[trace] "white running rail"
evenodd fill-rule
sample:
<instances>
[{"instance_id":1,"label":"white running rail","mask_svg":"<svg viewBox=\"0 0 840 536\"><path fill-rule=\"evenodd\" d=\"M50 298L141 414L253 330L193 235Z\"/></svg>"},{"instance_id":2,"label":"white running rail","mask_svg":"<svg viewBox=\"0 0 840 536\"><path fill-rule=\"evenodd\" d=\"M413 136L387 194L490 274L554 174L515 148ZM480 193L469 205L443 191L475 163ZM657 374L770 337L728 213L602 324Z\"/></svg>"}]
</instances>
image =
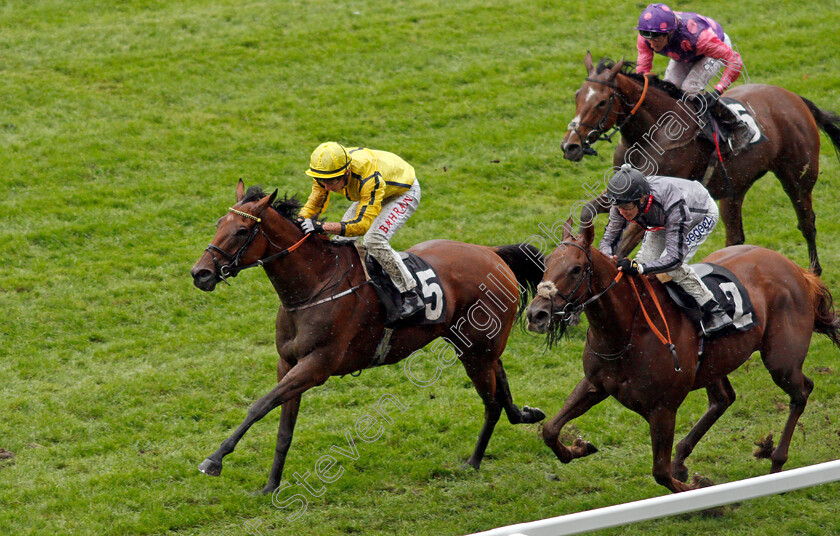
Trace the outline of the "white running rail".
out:
<instances>
[{"instance_id":1,"label":"white running rail","mask_svg":"<svg viewBox=\"0 0 840 536\"><path fill-rule=\"evenodd\" d=\"M470 535L475 536L560 536L576 534L689 512L827 483L840 480L840 460L828 462L782 472L675 494L668 495L530 522L512 525Z\"/></svg>"}]
</instances>

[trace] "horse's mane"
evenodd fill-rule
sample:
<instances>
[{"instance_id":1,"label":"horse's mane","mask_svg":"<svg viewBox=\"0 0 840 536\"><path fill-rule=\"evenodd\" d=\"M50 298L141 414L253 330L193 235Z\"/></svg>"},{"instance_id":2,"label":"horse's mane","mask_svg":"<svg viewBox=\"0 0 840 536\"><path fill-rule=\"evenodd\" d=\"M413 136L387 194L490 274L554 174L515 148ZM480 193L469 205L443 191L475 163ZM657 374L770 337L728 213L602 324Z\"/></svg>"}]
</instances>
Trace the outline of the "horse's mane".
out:
<instances>
[{"instance_id":1,"label":"horse's mane","mask_svg":"<svg viewBox=\"0 0 840 536\"><path fill-rule=\"evenodd\" d=\"M684 95L685 92L669 81L661 80L656 74L649 74L647 77L651 86L664 92L676 100L680 100ZM644 84L645 75L635 72L636 62L625 61L620 71L620 73L639 82L640 84ZM597 75L605 70L611 69L617 64L614 60L604 57L598 63L595 69Z\"/></svg>"},{"instance_id":2,"label":"horse's mane","mask_svg":"<svg viewBox=\"0 0 840 536\"><path fill-rule=\"evenodd\" d=\"M289 197L284 195L282 199L277 199L271 207L282 216L290 220L295 220L302 206L300 200L295 196ZM244 203L260 200L267 195L260 186L252 186L248 188L241 202Z\"/></svg>"}]
</instances>

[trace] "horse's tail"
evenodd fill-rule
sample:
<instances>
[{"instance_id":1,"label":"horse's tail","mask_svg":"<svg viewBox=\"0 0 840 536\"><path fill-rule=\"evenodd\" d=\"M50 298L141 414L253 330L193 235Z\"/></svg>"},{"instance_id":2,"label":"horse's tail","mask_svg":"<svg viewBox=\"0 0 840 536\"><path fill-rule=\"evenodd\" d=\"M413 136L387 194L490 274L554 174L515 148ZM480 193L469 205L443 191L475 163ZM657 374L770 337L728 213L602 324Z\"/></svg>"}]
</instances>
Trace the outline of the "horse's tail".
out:
<instances>
[{"instance_id":1,"label":"horse's tail","mask_svg":"<svg viewBox=\"0 0 840 536\"><path fill-rule=\"evenodd\" d=\"M833 298L830 291L817 275L803 270L805 276L809 287L809 292L811 296L815 314L814 331L828 336L835 345L840 349L840 317L836 314L833 303Z\"/></svg>"},{"instance_id":2,"label":"horse's tail","mask_svg":"<svg viewBox=\"0 0 840 536\"><path fill-rule=\"evenodd\" d=\"M800 96L809 109L815 120L819 128L825 132L831 140L834 146L835 152L840 161L840 115L834 112L826 110L822 110L809 100Z\"/></svg>"},{"instance_id":3,"label":"horse's tail","mask_svg":"<svg viewBox=\"0 0 840 536\"><path fill-rule=\"evenodd\" d=\"M544 256L537 247L526 243L501 246L493 248L496 254L501 257L514 273L520 288L520 296L517 319L521 316L536 291L537 286L542 279L544 270Z\"/></svg>"}]
</instances>

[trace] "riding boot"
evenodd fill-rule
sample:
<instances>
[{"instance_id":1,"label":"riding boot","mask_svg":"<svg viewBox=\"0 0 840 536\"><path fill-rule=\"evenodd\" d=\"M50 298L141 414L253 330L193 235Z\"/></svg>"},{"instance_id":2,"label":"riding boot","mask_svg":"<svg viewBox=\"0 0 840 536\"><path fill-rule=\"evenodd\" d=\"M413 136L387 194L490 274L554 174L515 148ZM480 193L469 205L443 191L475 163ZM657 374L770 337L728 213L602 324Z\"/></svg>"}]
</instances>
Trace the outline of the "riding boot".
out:
<instances>
[{"instance_id":1,"label":"riding boot","mask_svg":"<svg viewBox=\"0 0 840 536\"><path fill-rule=\"evenodd\" d=\"M750 141L754 135L754 131L729 108L718 100L713 107L713 112L720 125L722 125L726 131L730 150L733 155L737 155L749 146Z\"/></svg>"},{"instance_id":2,"label":"riding boot","mask_svg":"<svg viewBox=\"0 0 840 536\"><path fill-rule=\"evenodd\" d=\"M714 298L701 306L701 310L705 313L701 325L704 335L708 335L716 332L732 324L733 320L723 309Z\"/></svg>"},{"instance_id":3,"label":"riding boot","mask_svg":"<svg viewBox=\"0 0 840 536\"><path fill-rule=\"evenodd\" d=\"M401 299L402 301L399 315L401 320L413 316L425 308L425 304L416 287L412 289L401 293Z\"/></svg>"}]
</instances>

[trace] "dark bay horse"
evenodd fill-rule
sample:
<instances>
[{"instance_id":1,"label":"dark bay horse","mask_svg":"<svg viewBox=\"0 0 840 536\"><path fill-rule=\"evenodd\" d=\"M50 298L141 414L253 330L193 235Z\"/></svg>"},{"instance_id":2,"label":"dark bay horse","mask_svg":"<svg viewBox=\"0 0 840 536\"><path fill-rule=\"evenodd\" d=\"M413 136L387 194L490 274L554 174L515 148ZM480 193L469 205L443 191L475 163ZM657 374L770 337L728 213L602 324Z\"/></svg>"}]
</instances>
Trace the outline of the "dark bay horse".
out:
<instances>
[{"instance_id":1,"label":"dark bay horse","mask_svg":"<svg viewBox=\"0 0 840 536\"><path fill-rule=\"evenodd\" d=\"M263 492L268 493L278 487L295 426L302 393L334 376L357 372L369 366L384 332L385 310L365 276L355 247L335 244L319 235L304 235L295 219L300 207L295 198L275 202L277 191L267 196L256 186L246 191L241 179L236 188L237 203L219 220L213 240L191 271L195 286L211 292L218 282L253 264L262 265L282 303L276 318L276 345L279 356L276 387L252 405L240 426L198 468L213 477L221 474L223 457L230 453L249 428L275 408L282 405L274 462ZM443 240L432 240L409 249L427 261L437 271L447 303L446 322L394 330L383 365L398 362L442 335L455 349L485 406L484 424L474 451L466 463L477 469L503 409L512 424L538 422L546 416L539 409L515 406L500 358L518 313L527 305L519 289L534 288L542 276L542 259L535 247L514 245L495 248Z\"/></svg>"},{"instance_id":2,"label":"dark bay horse","mask_svg":"<svg viewBox=\"0 0 840 536\"><path fill-rule=\"evenodd\" d=\"M703 436L733 402L736 396L727 376L758 350L774 382L790 396L790 412L777 446L773 450L771 438L759 456L771 459L771 472L780 471L787 460L790 440L814 384L802 371L813 331L825 334L840 348L840 317L835 315L831 294L819 278L778 253L755 246L730 246L711 255L704 260L721 265L733 272L747 288L759 324L748 331L732 333L707 342L698 366L699 341L696 329L667 296L664 287L654 278L649 281L669 326L667 331L639 275L617 278L616 262L592 247L593 226L586 227L578 239L571 237L569 221L561 245L547 257L545 277L527 311L529 329L542 333L565 330L565 320L571 311L583 309L590 323L583 358L584 375L559 412L543 427L543 439L563 464L598 451L592 444L579 438L569 448L558 439L562 427L611 395L649 422L654 462L653 475L658 483L677 493L703 485L698 480L687 484L688 472L684 462ZM706 412L677 447L672 461L676 412L690 391L705 388L710 402ZM676 372L671 354L646 321L640 303L644 305L661 334L669 331L681 366ZM640 290L640 299L631 288L631 280Z\"/></svg>"},{"instance_id":3,"label":"dark bay horse","mask_svg":"<svg viewBox=\"0 0 840 536\"><path fill-rule=\"evenodd\" d=\"M595 67L588 52L585 59L587 78L576 94L576 112L562 143L564 157L573 161L581 160L586 149L597 140L606 138L608 129L619 127L621 138L613 157L614 166L629 162L648 175L657 174L703 181L714 198L720 201L721 217L726 226L726 245L742 244L745 239L742 220L742 206L746 192L760 178L770 170L775 174L792 203L798 219L798 226L808 245L811 270L818 275L822 272L817 254L815 216L812 206L812 191L819 174L820 128L828 135L836 150L840 150L840 117L833 112L822 110L808 100L778 86L751 84L736 87L723 94L741 102L753 115L765 141L751 145L737 156L722 154L723 163L719 162L715 144L699 134L702 121L687 95L672 84L650 75L644 76L631 72L633 65L625 62L614 63L603 58ZM608 209L608 204L601 198L587 204L583 222ZM620 248L621 256L627 255L642 235L635 228L635 233L625 239Z\"/></svg>"}]
</instances>

